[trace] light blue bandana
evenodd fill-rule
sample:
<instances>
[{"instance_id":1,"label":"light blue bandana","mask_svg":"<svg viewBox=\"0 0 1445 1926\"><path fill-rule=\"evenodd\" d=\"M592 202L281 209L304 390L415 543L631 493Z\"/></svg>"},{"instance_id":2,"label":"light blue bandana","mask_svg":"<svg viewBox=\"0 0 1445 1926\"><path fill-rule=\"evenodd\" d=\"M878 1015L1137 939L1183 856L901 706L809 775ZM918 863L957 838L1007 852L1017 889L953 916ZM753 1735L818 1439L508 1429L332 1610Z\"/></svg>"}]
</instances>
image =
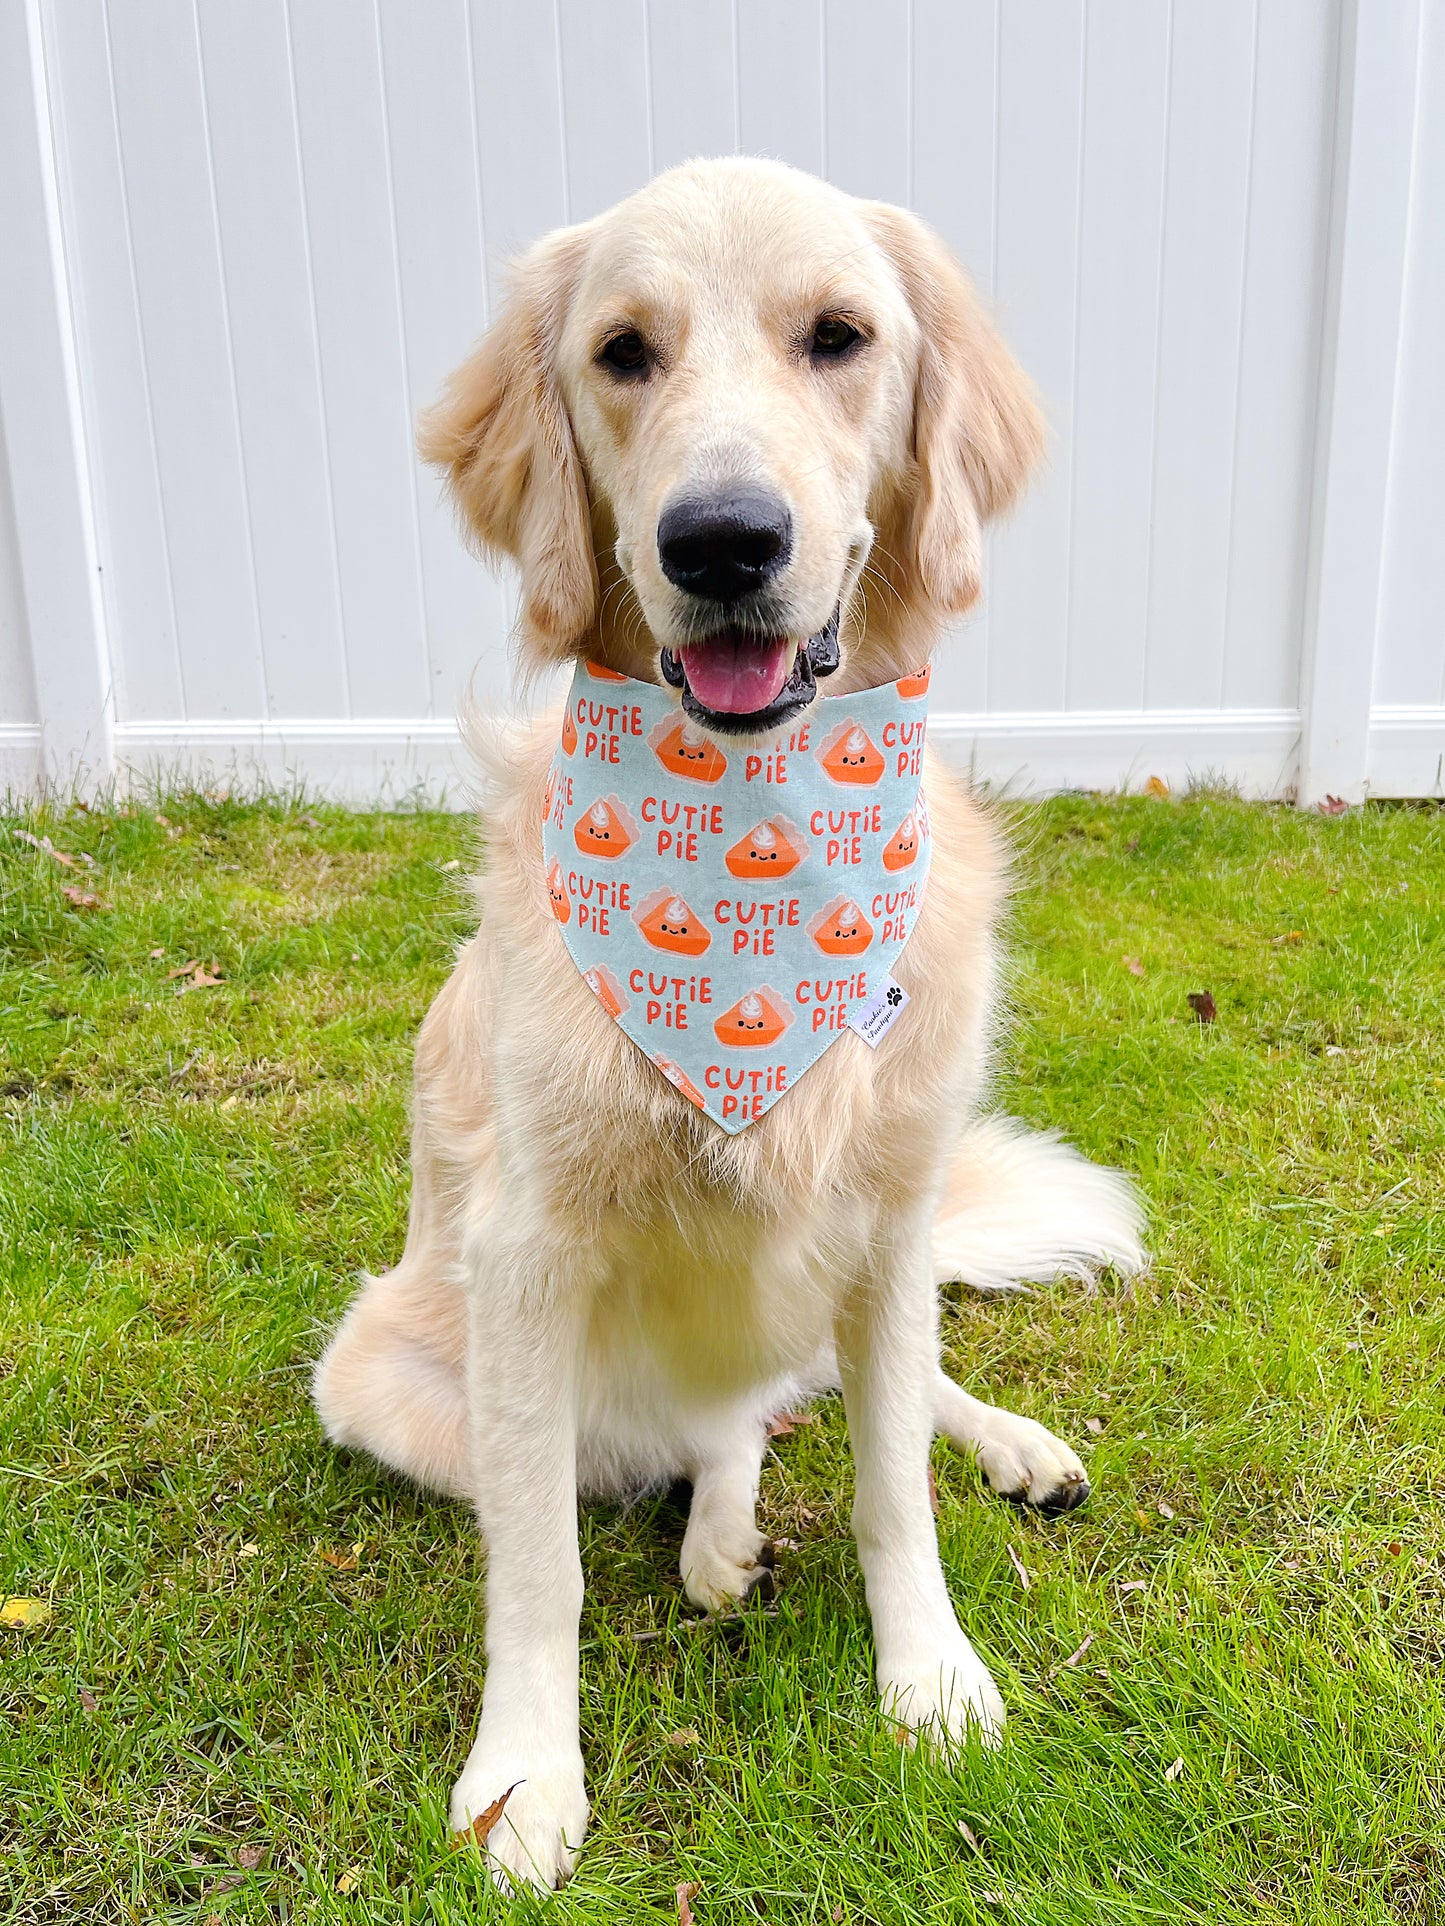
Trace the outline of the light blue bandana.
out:
<instances>
[{"instance_id":1,"label":"light blue bandana","mask_svg":"<svg viewBox=\"0 0 1445 1926\"><path fill-rule=\"evenodd\" d=\"M921 779L929 671L852 695L818 699L776 744L722 746L687 719L672 691L579 663L547 782L543 859L551 907L574 963L608 1012L678 1090L731 1134L758 1120L849 1027L875 1045L907 999L888 974L912 931L925 894L931 850Z\"/></svg>"}]
</instances>

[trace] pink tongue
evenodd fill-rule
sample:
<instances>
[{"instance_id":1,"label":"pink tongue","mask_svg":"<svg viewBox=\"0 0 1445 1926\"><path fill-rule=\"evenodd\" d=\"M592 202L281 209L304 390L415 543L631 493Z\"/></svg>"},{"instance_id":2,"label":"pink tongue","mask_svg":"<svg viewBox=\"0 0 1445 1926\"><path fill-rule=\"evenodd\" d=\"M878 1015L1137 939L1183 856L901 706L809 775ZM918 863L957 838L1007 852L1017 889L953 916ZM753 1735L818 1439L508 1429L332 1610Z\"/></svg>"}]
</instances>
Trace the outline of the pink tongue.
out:
<instances>
[{"instance_id":1,"label":"pink tongue","mask_svg":"<svg viewBox=\"0 0 1445 1926\"><path fill-rule=\"evenodd\" d=\"M787 638L765 642L724 635L679 651L691 690L700 704L718 713L749 714L766 708L776 700L788 678L797 646Z\"/></svg>"}]
</instances>

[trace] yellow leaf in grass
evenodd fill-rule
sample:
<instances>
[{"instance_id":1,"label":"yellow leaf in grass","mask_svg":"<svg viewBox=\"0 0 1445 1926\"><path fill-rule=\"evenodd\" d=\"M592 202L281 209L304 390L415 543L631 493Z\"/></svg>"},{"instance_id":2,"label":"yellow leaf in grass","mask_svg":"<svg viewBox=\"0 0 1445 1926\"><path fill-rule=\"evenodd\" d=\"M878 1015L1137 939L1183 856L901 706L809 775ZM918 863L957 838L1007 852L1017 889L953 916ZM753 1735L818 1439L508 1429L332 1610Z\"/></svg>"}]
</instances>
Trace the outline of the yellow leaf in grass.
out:
<instances>
[{"instance_id":1,"label":"yellow leaf in grass","mask_svg":"<svg viewBox=\"0 0 1445 1926\"><path fill-rule=\"evenodd\" d=\"M35 1629L45 1624L51 1615L49 1605L42 1599L11 1596L0 1602L0 1626L12 1629Z\"/></svg>"}]
</instances>

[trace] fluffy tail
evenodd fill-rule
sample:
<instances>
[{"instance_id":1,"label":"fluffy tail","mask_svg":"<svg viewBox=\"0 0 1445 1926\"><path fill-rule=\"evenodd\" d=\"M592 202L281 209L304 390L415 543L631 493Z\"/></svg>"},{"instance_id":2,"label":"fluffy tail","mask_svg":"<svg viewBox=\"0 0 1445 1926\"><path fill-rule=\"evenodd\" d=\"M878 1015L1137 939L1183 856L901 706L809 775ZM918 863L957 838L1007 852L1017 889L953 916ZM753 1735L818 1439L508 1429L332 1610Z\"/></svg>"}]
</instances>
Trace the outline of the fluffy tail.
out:
<instances>
[{"instance_id":1,"label":"fluffy tail","mask_svg":"<svg viewBox=\"0 0 1445 1926\"><path fill-rule=\"evenodd\" d=\"M1133 1187L1123 1173L1093 1164L1054 1134L1030 1131L1009 1119L990 1116L971 1126L960 1141L933 1230L937 1281L960 1281L980 1290L1007 1290L1027 1281L1045 1282L1064 1275L1087 1281L1107 1265L1126 1275L1142 1271L1148 1259L1143 1243L1144 1215Z\"/></svg>"}]
</instances>

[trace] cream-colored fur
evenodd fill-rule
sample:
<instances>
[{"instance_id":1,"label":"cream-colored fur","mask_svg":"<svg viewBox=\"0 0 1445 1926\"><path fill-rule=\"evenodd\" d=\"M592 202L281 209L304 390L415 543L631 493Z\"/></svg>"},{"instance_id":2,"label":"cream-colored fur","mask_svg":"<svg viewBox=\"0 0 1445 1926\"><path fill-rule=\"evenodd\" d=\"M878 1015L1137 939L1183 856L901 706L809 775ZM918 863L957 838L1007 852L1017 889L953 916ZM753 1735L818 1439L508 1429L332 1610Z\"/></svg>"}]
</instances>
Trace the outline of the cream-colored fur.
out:
<instances>
[{"instance_id":1,"label":"cream-colored fur","mask_svg":"<svg viewBox=\"0 0 1445 1926\"><path fill-rule=\"evenodd\" d=\"M484 743L486 866L476 885L481 922L424 1022L416 1052L412 1218L401 1264L363 1286L316 1370L315 1396L328 1436L476 1506L487 1549L487 1676L478 1736L451 1799L458 1829L516 1785L486 1848L497 1880L553 1886L569 1871L589 1816L579 1746L577 1493L687 1476L695 1488L681 1559L687 1596L717 1610L769 1578L754 1506L769 1414L841 1380L856 1468L854 1522L885 1709L935 1742L996 1733L1004 1708L953 1612L928 1502L927 1453L935 1430L976 1455L995 1490L1063 1508L1087 1489L1079 1459L1037 1424L972 1400L940 1371L937 1278L991 1285L1143 1261L1130 1189L1059 1143L978 1118L993 1024L1005 855L989 818L936 758L925 774L935 848L927 901L896 971L912 1002L877 1053L846 1034L759 1123L728 1137L677 1093L610 1019L580 979L548 910L540 857L542 795L556 719ZM728 160L679 168L595 222L546 239L518 268L513 300L423 427L423 450L445 468L471 534L521 566L527 659L590 657L656 682L658 650L689 638L687 600L658 569L659 506L679 488L761 479L788 500L796 540L778 591L791 635L806 638L843 602L841 688L867 686L915 668L979 590L980 520L1016 495L1040 449L1031 393L949 257L922 224L770 163ZM845 314L865 338L845 366L810 361L807 332L821 314ZM619 326L644 335L652 358L644 380L619 381L597 352Z\"/></svg>"}]
</instances>

